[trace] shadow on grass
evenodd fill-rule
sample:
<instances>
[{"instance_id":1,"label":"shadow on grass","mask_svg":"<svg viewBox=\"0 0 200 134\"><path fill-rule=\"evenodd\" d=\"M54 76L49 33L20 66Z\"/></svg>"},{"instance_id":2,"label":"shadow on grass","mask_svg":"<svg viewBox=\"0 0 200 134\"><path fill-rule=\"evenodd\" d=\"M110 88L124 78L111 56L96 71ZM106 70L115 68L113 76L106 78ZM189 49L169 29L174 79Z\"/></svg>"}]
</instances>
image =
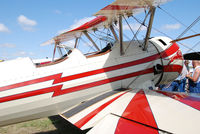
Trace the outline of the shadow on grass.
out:
<instances>
[{"instance_id":1,"label":"shadow on grass","mask_svg":"<svg viewBox=\"0 0 200 134\"><path fill-rule=\"evenodd\" d=\"M66 120L61 117L62 116L57 115L55 116L53 116L49 117L49 118L54 126L57 128L56 130L44 132L34 133L37 134L67 134L65 133L70 134L85 134L86 132L87 131L82 131L78 128Z\"/></svg>"}]
</instances>

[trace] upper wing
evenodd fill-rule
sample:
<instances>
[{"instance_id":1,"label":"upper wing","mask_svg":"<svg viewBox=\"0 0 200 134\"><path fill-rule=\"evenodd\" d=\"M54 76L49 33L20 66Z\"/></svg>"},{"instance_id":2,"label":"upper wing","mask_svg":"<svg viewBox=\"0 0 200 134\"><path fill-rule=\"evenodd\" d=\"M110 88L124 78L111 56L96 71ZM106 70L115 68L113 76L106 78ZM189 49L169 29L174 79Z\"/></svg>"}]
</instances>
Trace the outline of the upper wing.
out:
<instances>
[{"instance_id":1,"label":"upper wing","mask_svg":"<svg viewBox=\"0 0 200 134\"><path fill-rule=\"evenodd\" d=\"M116 1L109 5L105 7L99 11L95 14L96 16L101 15L106 16L108 18L108 22L111 23L116 20L117 20L118 16L121 15L126 16L130 16L137 13L144 11L144 9L146 9L152 6L158 6L170 0L116 0Z\"/></svg>"},{"instance_id":2,"label":"upper wing","mask_svg":"<svg viewBox=\"0 0 200 134\"><path fill-rule=\"evenodd\" d=\"M80 37L82 34L82 32L87 31L93 30L97 28L99 28L103 26L106 27L108 27L113 24L112 23L116 21L119 15L129 16L142 11L147 8L153 6L157 6L169 0L116 0L116 1L102 9L95 14L97 17L90 21L76 28L69 31L63 33L44 43L43 44L43 45L56 43L57 42L63 42L67 41Z\"/></svg>"},{"instance_id":3,"label":"upper wing","mask_svg":"<svg viewBox=\"0 0 200 134\"><path fill-rule=\"evenodd\" d=\"M82 129L92 128L88 133L127 133L161 133L159 132L168 133L179 133L183 134L194 133L192 134L199 133L199 129L198 126L200 122L200 98L191 97L184 94L161 92L163 91L141 90L129 90L125 91L112 91L93 99L78 106L71 110L61 114L61 116L65 118L69 121L74 124L78 127Z\"/></svg>"}]
</instances>

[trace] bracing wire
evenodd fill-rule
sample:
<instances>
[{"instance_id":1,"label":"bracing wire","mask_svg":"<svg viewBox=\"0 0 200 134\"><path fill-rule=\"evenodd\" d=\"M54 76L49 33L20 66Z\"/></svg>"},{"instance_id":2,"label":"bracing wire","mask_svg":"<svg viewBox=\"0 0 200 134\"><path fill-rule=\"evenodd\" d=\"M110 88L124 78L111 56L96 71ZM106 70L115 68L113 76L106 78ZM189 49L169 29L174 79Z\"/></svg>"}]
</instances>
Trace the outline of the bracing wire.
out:
<instances>
[{"instance_id":1,"label":"bracing wire","mask_svg":"<svg viewBox=\"0 0 200 134\"><path fill-rule=\"evenodd\" d=\"M123 35L126 39L130 40L130 39L127 35L123 33ZM119 28L115 25L113 25L115 29L117 29L119 32Z\"/></svg>"},{"instance_id":2,"label":"bracing wire","mask_svg":"<svg viewBox=\"0 0 200 134\"><path fill-rule=\"evenodd\" d=\"M191 50L195 52L197 52L192 48L195 47L199 44L200 44L200 41L197 43L191 48L186 45L184 45L184 44L180 42L178 43L189 50L187 52L191 51ZM158 32L163 35L167 37L172 39L173 37L170 36L166 34L158 29L154 27L151 28L156 31L157 32ZM142 24L142 21L135 17L134 18L138 23ZM147 27L148 26L144 23L143 22L143 26ZM189 30L191 30L196 33L196 32L191 29ZM179 23L181 21L179 21L176 19ZM183 25L187 27L187 26L181 23ZM166 13L167 13L167 12L166 11ZM199 18L199 17L198 16L198 18Z\"/></svg>"},{"instance_id":3,"label":"bracing wire","mask_svg":"<svg viewBox=\"0 0 200 134\"><path fill-rule=\"evenodd\" d=\"M190 30L191 31L196 34L198 33L191 28L200 20L200 16L189 26L186 25L179 20L168 12L159 6L157 7L169 16L178 22L185 27L187 28L184 30L185 31L181 33L177 38L177 39L183 36L186 32ZM198 42L193 46L192 47L192 48L191 48L187 46L182 43L179 42L179 44L187 48L189 50L187 52L191 51L191 50L195 52L195 50L193 48L195 47L200 44L200 41ZM165 36L167 35L163 33Z\"/></svg>"},{"instance_id":4,"label":"bracing wire","mask_svg":"<svg viewBox=\"0 0 200 134\"><path fill-rule=\"evenodd\" d=\"M95 52L96 50L92 47L94 46L92 46L85 41L81 36L80 38L83 42L84 43L89 47L90 47L89 52L92 48Z\"/></svg>"},{"instance_id":5,"label":"bracing wire","mask_svg":"<svg viewBox=\"0 0 200 134\"><path fill-rule=\"evenodd\" d=\"M147 18L150 13L150 10L145 16L144 20L142 20L144 21L140 23L141 25L140 26L134 35L132 41L135 37L139 44L140 44L139 40L137 38L137 34L138 36L140 29L141 31L142 26L144 26ZM137 21L136 17L132 16L136 21ZM141 43L141 45L142 45L142 44Z\"/></svg>"},{"instance_id":6,"label":"bracing wire","mask_svg":"<svg viewBox=\"0 0 200 134\"><path fill-rule=\"evenodd\" d=\"M159 6L157 7L169 16L178 22L182 25L187 28L188 26L183 23L175 17L165 10ZM198 33L192 29L189 30L193 31L191 32Z\"/></svg>"},{"instance_id":7,"label":"bracing wire","mask_svg":"<svg viewBox=\"0 0 200 134\"><path fill-rule=\"evenodd\" d=\"M182 32L177 38L178 40L180 38L188 31L200 20L200 15L195 21Z\"/></svg>"},{"instance_id":8,"label":"bracing wire","mask_svg":"<svg viewBox=\"0 0 200 134\"><path fill-rule=\"evenodd\" d=\"M134 32L130 25L124 16L123 16L129 28L133 34L133 38L132 39L129 43L129 44L125 50L125 52L126 52L132 42L132 41L137 40L138 44L140 44L140 43L137 37L138 31L135 33ZM142 24L141 26L140 24L140 27L137 29L141 29Z\"/></svg>"},{"instance_id":9,"label":"bracing wire","mask_svg":"<svg viewBox=\"0 0 200 134\"><path fill-rule=\"evenodd\" d=\"M163 32L152 26L152 29L161 34L162 34L167 37L171 38L173 38ZM137 22L141 24L147 28L148 26L139 19L135 17L134 18Z\"/></svg>"},{"instance_id":10,"label":"bracing wire","mask_svg":"<svg viewBox=\"0 0 200 134\"><path fill-rule=\"evenodd\" d=\"M198 45L200 44L200 41L198 42L194 45L191 47L194 48ZM191 50L195 51L194 50L190 48L187 52L190 52Z\"/></svg>"}]
</instances>

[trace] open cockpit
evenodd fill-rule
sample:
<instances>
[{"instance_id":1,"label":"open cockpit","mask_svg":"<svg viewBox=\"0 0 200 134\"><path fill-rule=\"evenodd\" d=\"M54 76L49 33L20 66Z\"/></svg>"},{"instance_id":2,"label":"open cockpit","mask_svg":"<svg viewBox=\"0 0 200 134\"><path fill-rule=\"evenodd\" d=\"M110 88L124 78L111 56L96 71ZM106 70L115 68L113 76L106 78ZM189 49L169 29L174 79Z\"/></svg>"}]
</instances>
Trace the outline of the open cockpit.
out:
<instances>
[{"instance_id":1,"label":"open cockpit","mask_svg":"<svg viewBox=\"0 0 200 134\"><path fill-rule=\"evenodd\" d=\"M42 67L56 64L61 62L69 58L67 57L72 53L73 49L74 48L71 48L65 45L57 45L54 49L53 57L52 60L42 62L36 63L35 62L36 67ZM55 57L56 55L56 50L59 54L59 57Z\"/></svg>"},{"instance_id":2,"label":"open cockpit","mask_svg":"<svg viewBox=\"0 0 200 134\"><path fill-rule=\"evenodd\" d=\"M73 51L77 48L72 48L66 45L62 45L64 44L61 45L57 45L55 49L54 50L54 54L52 60L39 62L35 63L36 67L43 67L51 65L54 65L62 62L68 59L69 58L71 53L73 53ZM88 53L83 54L86 58L90 58L103 55L108 53L112 50L113 44L112 42L108 42L106 46L101 49L99 50L101 51L96 51ZM59 54L60 55L56 57L56 51Z\"/></svg>"}]
</instances>

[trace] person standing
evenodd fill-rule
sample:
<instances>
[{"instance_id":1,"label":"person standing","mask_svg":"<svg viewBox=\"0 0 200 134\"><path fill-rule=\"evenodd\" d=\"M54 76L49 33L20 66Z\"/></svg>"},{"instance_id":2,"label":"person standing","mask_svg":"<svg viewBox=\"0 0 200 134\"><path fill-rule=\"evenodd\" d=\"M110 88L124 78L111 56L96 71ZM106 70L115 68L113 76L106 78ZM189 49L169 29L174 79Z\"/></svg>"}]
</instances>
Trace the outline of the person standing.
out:
<instances>
[{"instance_id":1,"label":"person standing","mask_svg":"<svg viewBox=\"0 0 200 134\"><path fill-rule=\"evenodd\" d=\"M188 66L189 62L190 61L186 60L185 59L182 71L179 77L180 81L178 89L179 92L183 92L187 91L186 86L187 88L187 80L186 75L187 75L189 71Z\"/></svg>"},{"instance_id":2,"label":"person standing","mask_svg":"<svg viewBox=\"0 0 200 134\"><path fill-rule=\"evenodd\" d=\"M184 63L183 68L181 74L181 78L179 86L179 92L188 92L189 85L188 80L186 77L186 76L189 72L189 60L185 60Z\"/></svg>"},{"instance_id":3,"label":"person standing","mask_svg":"<svg viewBox=\"0 0 200 134\"><path fill-rule=\"evenodd\" d=\"M192 74L193 75L187 74L186 76L189 80L189 91L192 93L200 93L200 61L196 60L193 60L192 63L194 70Z\"/></svg>"}]
</instances>

